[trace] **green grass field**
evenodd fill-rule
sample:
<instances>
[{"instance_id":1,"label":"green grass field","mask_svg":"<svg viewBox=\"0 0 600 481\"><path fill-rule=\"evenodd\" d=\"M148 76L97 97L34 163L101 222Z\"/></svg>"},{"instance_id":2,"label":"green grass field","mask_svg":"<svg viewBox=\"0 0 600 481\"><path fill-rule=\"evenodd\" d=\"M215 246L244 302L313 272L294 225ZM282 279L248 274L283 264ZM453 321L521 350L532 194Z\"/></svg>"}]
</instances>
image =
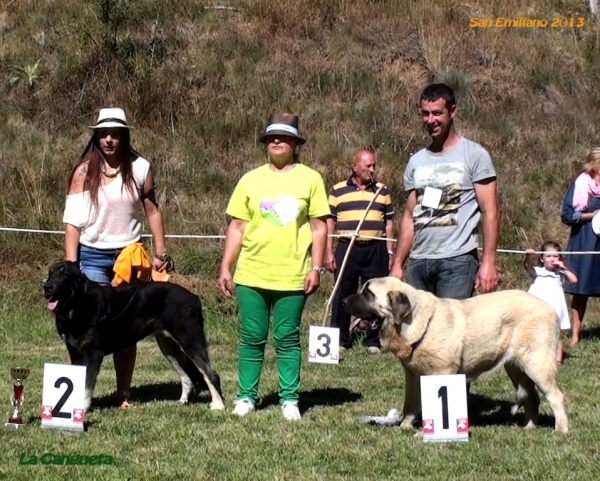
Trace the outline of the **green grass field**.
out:
<instances>
[{"instance_id":1,"label":"green grass field","mask_svg":"<svg viewBox=\"0 0 600 481\"><path fill-rule=\"evenodd\" d=\"M566 396L571 431L567 436L553 434L553 418L544 399L540 428L527 432L511 422L509 410L515 392L503 371L472 386L474 406L470 413L471 437L468 443L430 445L395 427L372 427L357 422L358 415L385 415L391 407L401 408L403 381L401 368L389 353L373 356L357 345L338 367L308 363L305 358L302 377L301 408L305 415L298 424L284 421L277 403L274 352L269 345L260 390L262 400L256 413L242 420L230 415L236 390L237 318L232 314L221 316L207 305L207 328L213 363L221 377L228 410L224 412L210 412L206 395L190 405L180 407L178 378L152 339L140 343L132 393L134 407L124 412L111 405L114 377L111 357L106 360L100 375L92 411L87 414L87 431L78 435L41 429L39 416L44 362L64 362L65 352L43 298L40 284L45 272L39 270L39 281L15 283L0 293L0 367L0 411L9 418L11 389L10 366L30 367L32 373L25 383L24 430L0 429L0 479L8 479L158 479L304 479L309 480L341 479L597 479L599 455L597 444L600 416L597 406L598 381L600 377L597 305L592 301L586 338L560 370L560 385ZM20 457L41 456L46 453L65 455L112 455L114 465L84 466L19 465ZM308 325L321 323L325 299L332 286L328 277L321 293L311 299L304 322L303 347L307 351ZM225 303L224 310L236 311L234 301Z\"/></svg>"},{"instance_id":2,"label":"green grass field","mask_svg":"<svg viewBox=\"0 0 600 481\"><path fill-rule=\"evenodd\" d=\"M377 149L379 179L388 184L397 213L404 205L402 174L410 155L430 142L420 123L416 100L428 82L445 81L455 90L458 102L457 130L489 150L498 172L501 226L499 247L510 249L536 248L549 238L566 245L568 229L559 218L564 191L580 170L589 148L600 144L600 21L590 16L586 0L468 0L224 0L205 2L194 0L4 0L0 8L0 226L60 230L67 178L90 136L88 129L102 106L123 106L133 127L132 145L152 162L168 234L222 234L226 228L225 206L242 173L265 162L265 152L257 140L273 110L299 113L301 133L308 139L300 160L321 173L328 187L347 177L353 152L365 145ZM43 300L41 286L48 264L63 257L61 236L0 233L0 416L10 416L11 368L20 364L33 370L26 383L25 428L17 432L0 429L0 479L269 479L462 479L598 479L600 414L596 400L599 386L600 310L594 300L585 321L588 336L560 370L560 384L566 396L571 432L566 436L554 436L547 403L542 402L542 428L530 433L510 424L508 410L515 394L504 372L473 386L472 437L467 444L428 445L395 428L374 428L356 422L359 415L384 415L392 407L402 408L403 371L389 353L374 357L358 347L338 367L305 363L302 388L303 420L293 425L283 421L276 400L276 377L273 352L269 347L261 388L263 408L245 420L230 417L237 379L237 307L220 296L215 285L222 245L217 241L169 240L168 248L178 267L177 280L203 297L213 364L221 375L228 412L210 413L207 400L183 407L176 402L180 395L177 376L151 340L141 343L134 379L133 408L123 413L110 405L115 376L110 358L101 372L87 432L79 436L41 430L39 417L44 362L63 362L66 356ZM49 452L67 455L111 455L113 466L22 466L18 459ZM472 28L472 20L497 18L584 19L582 27L540 28ZM520 255L499 255L502 289L527 287ZM310 301L304 322L304 344L310 323L320 324L332 281L329 275L320 293Z\"/></svg>"}]
</instances>

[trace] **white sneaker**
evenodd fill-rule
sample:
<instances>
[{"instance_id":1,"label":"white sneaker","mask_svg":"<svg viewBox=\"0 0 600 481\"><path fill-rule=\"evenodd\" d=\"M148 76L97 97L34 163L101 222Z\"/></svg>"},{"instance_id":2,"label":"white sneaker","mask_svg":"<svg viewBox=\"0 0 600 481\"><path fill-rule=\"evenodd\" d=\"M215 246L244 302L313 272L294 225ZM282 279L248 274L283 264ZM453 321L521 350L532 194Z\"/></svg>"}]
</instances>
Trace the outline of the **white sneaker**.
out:
<instances>
[{"instance_id":1,"label":"white sneaker","mask_svg":"<svg viewBox=\"0 0 600 481\"><path fill-rule=\"evenodd\" d=\"M250 399L245 398L234 401L234 408L231 414L241 417L245 416L255 410L255 405Z\"/></svg>"},{"instance_id":2,"label":"white sneaker","mask_svg":"<svg viewBox=\"0 0 600 481\"><path fill-rule=\"evenodd\" d=\"M297 401L285 401L281 407L284 418L290 421L295 421L301 419L301 415L299 410Z\"/></svg>"}]
</instances>

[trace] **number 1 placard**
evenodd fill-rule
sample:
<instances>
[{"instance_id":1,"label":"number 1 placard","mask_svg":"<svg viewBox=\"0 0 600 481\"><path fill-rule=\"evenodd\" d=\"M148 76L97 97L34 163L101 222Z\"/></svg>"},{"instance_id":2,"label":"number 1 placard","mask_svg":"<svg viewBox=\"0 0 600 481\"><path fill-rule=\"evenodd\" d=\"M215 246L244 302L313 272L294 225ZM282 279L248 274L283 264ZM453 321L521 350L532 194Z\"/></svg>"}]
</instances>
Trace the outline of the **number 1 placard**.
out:
<instances>
[{"instance_id":1,"label":"number 1 placard","mask_svg":"<svg viewBox=\"0 0 600 481\"><path fill-rule=\"evenodd\" d=\"M420 376L422 415L423 422L422 427L423 441L436 441L440 442L451 441L469 441L469 426L467 404L466 379L462 373L455 375L440 375Z\"/></svg>"},{"instance_id":2,"label":"number 1 placard","mask_svg":"<svg viewBox=\"0 0 600 481\"><path fill-rule=\"evenodd\" d=\"M42 427L47 428L54 428L82 432L84 428L85 413L84 408L86 368L82 366L47 363L44 365L43 388L43 393L41 413Z\"/></svg>"},{"instance_id":3,"label":"number 1 placard","mask_svg":"<svg viewBox=\"0 0 600 481\"><path fill-rule=\"evenodd\" d=\"M309 362L318 363L335 364L339 364L339 329L335 328L315 326L310 326L309 331L309 354L308 358Z\"/></svg>"}]
</instances>

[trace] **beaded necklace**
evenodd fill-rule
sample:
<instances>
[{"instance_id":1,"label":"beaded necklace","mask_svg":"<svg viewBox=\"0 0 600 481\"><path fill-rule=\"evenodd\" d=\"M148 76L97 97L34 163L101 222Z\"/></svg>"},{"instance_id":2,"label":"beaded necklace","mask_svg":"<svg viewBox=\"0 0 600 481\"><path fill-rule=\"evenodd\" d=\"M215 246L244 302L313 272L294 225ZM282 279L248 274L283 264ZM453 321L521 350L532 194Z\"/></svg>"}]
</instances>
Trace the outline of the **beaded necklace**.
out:
<instances>
[{"instance_id":1,"label":"beaded necklace","mask_svg":"<svg viewBox=\"0 0 600 481\"><path fill-rule=\"evenodd\" d=\"M120 166L115 169L111 171L109 171L104 168L102 168L101 172L105 177L112 178L116 177L119 174L120 170Z\"/></svg>"}]
</instances>

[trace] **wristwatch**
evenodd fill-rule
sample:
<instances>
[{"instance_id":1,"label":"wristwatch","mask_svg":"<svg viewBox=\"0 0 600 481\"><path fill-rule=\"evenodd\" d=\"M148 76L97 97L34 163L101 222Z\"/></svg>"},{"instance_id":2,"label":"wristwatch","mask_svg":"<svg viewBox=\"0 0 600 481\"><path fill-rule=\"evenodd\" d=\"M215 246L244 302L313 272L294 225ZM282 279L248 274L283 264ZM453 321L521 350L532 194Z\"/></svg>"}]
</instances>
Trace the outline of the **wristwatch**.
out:
<instances>
[{"instance_id":1,"label":"wristwatch","mask_svg":"<svg viewBox=\"0 0 600 481\"><path fill-rule=\"evenodd\" d=\"M312 270L318 272L320 276L321 275L325 274L326 270L326 268L322 266L314 266L313 265Z\"/></svg>"}]
</instances>

